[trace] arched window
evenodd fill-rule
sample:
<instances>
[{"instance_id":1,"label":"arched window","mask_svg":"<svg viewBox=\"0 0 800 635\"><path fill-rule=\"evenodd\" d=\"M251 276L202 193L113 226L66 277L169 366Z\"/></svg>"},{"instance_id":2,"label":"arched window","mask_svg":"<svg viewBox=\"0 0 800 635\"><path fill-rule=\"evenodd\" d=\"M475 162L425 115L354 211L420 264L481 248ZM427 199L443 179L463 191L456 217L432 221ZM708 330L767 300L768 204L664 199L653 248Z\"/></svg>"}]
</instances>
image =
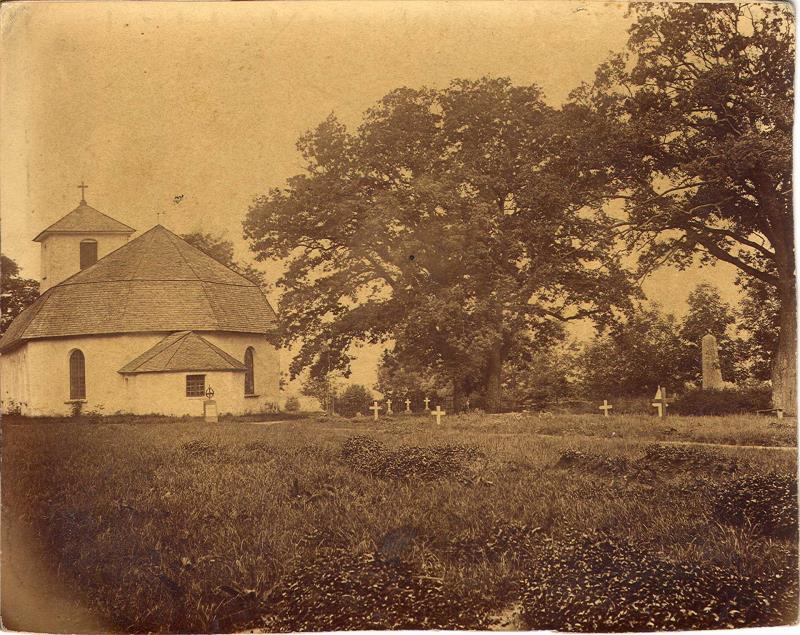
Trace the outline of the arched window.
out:
<instances>
[{"instance_id":1,"label":"arched window","mask_svg":"<svg viewBox=\"0 0 800 635\"><path fill-rule=\"evenodd\" d=\"M81 351L76 349L71 352L69 359L70 387L70 399L85 399L86 395L85 368L85 358Z\"/></svg>"},{"instance_id":2,"label":"arched window","mask_svg":"<svg viewBox=\"0 0 800 635\"><path fill-rule=\"evenodd\" d=\"M254 386L254 350L252 347L248 347L245 352L244 358L245 372L245 395L252 395L255 393Z\"/></svg>"},{"instance_id":3,"label":"arched window","mask_svg":"<svg viewBox=\"0 0 800 635\"><path fill-rule=\"evenodd\" d=\"M98 246L96 240L90 239L83 239L80 244L80 269L82 270L94 264L97 260Z\"/></svg>"}]
</instances>

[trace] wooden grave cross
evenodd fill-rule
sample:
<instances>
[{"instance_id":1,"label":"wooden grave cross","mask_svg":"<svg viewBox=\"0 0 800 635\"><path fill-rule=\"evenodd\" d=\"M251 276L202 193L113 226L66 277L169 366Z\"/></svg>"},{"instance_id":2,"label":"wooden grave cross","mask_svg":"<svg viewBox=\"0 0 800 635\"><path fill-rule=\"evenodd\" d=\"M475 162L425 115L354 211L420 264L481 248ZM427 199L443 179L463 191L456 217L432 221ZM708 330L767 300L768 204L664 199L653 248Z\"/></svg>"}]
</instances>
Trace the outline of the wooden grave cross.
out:
<instances>
[{"instance_id":1,"label":"wooden grave cross","mask_svg":"<svg viewBox=\"0 0 800 635\"><path fill-rule=\"evenodd\" d=\"M429 398L425 397L424 401L425 409L426 410L430 410L429 406L430 400Z\"/></svg>"},{"instance_id":2,"label":"wooden grave cross","mask_svg":"<svg viewBox=\"0 0 800 635\"><path fill-rule=\"evenodd\" d=\"M406 399L404 403L405 403L406 408L405 412L410 413L411 411L410 407L411 403L411 400L407 398Z\"/></svg>"},{"instance_id":3,"label":"wooden grave cross","mask_svg":"<svg viewBox=\"0 0 800 635\"><path fill-rule=\"evenodd\" d=\"M613 408L613 405L610 404L604 399L603 405L599 406L599 409L604 411L604 415L605 417L609 417L609 410Z\"/></svg>"},{"instance_id":4,"label":"wooden grave cross","mask_svg":"<svg viewBox=\"0 0 800 635\"><path fill-rule=\"evenodd\" d=\"M369 409L373 411L374 415L374 420L377 421L378 419L378 413L381 408L376 400L373 404Z\"/></svg>"},{"instance_id":5,"label":"wooden grave cross","mask_svg":"<svg viewBox=\"0 0 800 635\"><path fill-rule=\"evenodd\" d=\"M386 402L387 406L386 413L388 415L392 415L393 411L391 407L392 405L392 400L388 398Z\"/></svg>"},{"instance_id":6,"label":"wooden grave cross","mask_svg":"<svg viewBox=\"0 0 800 635\"><path fill-rule=\"evenodd\" d=\"M442 410L440 405L437 405L436 410L432 411L431 410L431 415L436 417L437 426L441 424L441 417L447 414L446 413L446 412Z\"/></svg>"},{"instance_id":7,"label":"wooden grave cross","mask_svg":"<svg viewBox=\"0 0 800 635\"><path fill-rule=\"evenodd\" d=\"M659 418L667 417L667 409L669 405L669 402L673 401L673 398L668 398L666 388L663 388L659 385L654 398L654 401L651 405L657 409Z\"/></svg>"}]
</instances>

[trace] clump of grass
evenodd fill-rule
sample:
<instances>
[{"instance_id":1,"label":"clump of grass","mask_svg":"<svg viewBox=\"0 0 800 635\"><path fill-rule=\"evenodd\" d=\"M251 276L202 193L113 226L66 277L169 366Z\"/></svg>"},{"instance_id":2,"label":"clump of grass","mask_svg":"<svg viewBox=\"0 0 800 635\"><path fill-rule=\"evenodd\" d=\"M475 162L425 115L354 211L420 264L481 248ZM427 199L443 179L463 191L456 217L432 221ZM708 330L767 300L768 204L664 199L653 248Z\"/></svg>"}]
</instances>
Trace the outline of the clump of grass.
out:
<instances>
[{"instance_id":1,"label":"clump of grass","mask_svg":"<svg viewBox=\"0 0 800 635\"><path fill-rule=\"evenodd\" d=\"M749 526L767 536L790 538L797 540L798 505L796 476L792 475L771 473L763 474L746 475L724 484L717 494L714 509L714 515L719 521L736 526Z\"/></svg>"},{"instance_id":2,"label":"clump of grass","mask_svg":"<svg viewBox=\"0 0 800 635\"><path fill-rule=\"evenodd\" d=\"M343 443L340 456L345 463L355 470L378 478L411 479L432 480L446 478L468 477L471 464L484 456L476 447L463 444L443 444L425 447L417 446L401 446L393 450L387 449L382 443L371 437L359 435L349 438Z\"/></svg>"},{"instance_id":3,"label":"clump of grass","mask_svg":"<svg viewBox=\"0 0 800 635\"><path fill-rule=\"evenodd\" d=\"M669 561L630 541L616 539L602 534L584 533L553 540L546 538L531 568L532 572L522 583L522 615L528 628L591 632L595 631L678 630L773 624L789 617L775 615L772 606L778 598L765 596L762 585L729 569L713 566L702 567Z\"/></svg>"}]
</instances>

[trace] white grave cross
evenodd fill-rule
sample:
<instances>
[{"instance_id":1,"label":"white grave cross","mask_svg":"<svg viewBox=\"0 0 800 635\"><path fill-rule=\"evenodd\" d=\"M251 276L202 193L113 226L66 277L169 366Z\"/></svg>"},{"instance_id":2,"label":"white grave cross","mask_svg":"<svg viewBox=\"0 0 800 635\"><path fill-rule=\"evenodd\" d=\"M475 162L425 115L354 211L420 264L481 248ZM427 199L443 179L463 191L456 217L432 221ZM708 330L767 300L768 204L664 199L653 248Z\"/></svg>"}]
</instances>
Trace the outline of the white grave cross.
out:
<instances>
[{"instance_id":1,"label":"white grave cross","mask_svg":"<svg viewBox=\"0 0 800 635\"><path fill-rule=\"evenodd\" d=\"M393 413L393 411L391 407L392 405L392 401L391 399L387 399L386 404L387 402L387 407L386 414L388 415L392 415Z\"/></svg>"},{"instance_id":2,"label":"white grave cross","mask_svg":"<svg viewBox=\"0 0 800 635\"><path fill-rule=\"evenodd\" d=\"M603 405L599 406L599 409L604 411L604 415L605 417L609 417L609 410L613 408L613 405L609 404L608 404L607 400L604 399Z\"/></svg>"},{"instance_id":3,"label":"white grave cross","mask_svg":"<svg viewBox=\"0 0 800 635\"><path fill-rule=\"evenodd\" d=\"M381 409L377 401L374 401L373 405L368 409L372 410L374 413L374 420L377 421L378 419L378 413Z\"/></svg>"},{"instance_id":4,"label":"white grave cross","mask_svg":"<svg viewBox=\"0 0 800 635\"><path fill-rule=\"evenodd\" d=\"M436 410L432 411L431 415L436 417L437 426L441 424L441 417L447 414L446 413L446 412L442 410L440 405L437 405Z\"/></svg>"},{"instance_id":5,"label":"white grave cross","mask_svg":"<svg viewBox=\"0 0 800 635\"><path fill-rule=\"evenodd\" d=\"M430 410L429 406L430 400L430 399L426 397L424 400L425 410Z\"/></svg>"},{"instance_id":6,"label":"white grave cross","mask_svg":"<svg viewBox=\"0 0 800 635\"><path fill-rule=\"evenodd\" d=\"M664 418L667 414L668 403L672 399L668 399L666 390L659 385L654 398L654 402L650 405L658 409L658 418Z\"/></svg>"},{"instance_id":7,"label":"white grave cross","mask_svg":"<svg viewBox=\"0 0 800 635\"><path fill-rule=\"evenodd\" d=\"M411 411L410 407L411 403L411 400L407 398L404 403L405 403L406 409L405 411L408 413L412 412Z\"/></svg>"}]
</instances>

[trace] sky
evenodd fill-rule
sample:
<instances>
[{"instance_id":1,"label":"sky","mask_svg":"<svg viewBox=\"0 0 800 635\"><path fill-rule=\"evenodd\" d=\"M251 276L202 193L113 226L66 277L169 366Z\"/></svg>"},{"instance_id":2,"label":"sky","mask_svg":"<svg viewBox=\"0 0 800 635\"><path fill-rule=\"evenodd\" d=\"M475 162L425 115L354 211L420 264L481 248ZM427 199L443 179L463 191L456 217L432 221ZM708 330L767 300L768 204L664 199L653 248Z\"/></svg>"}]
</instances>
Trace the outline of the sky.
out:
<instances>
[{"instance_id":1,"label":"sky","mask_svg":"<svg viewBox=\"0 0 800 635\"><path fill-rule=\"evenodd\" d=\"M77 185L85 179L87 203L142 232L160 222L177 233L201 230L224 235L234 243L238 258L250 257L240 227L252 199L302 170L303 164L295 145L297 138L333 112L348 126L357 126L363 112L389 91L400 86L445 87L452 79L507 75L517 84L539 84L553 106L562 103L573 88L592 79L596 66L626 42L626 3L541 1L520 3L476 2L281 3L121 2L20 2L1 5L0 128L0 249L21 265L23 276L39 278L39 245L31 240L39 231L72 210L81 198ZM662 270L645 284L648 295L680 314L693 283L707 280L718 285L726 299L736 301L732 268L724 265L690 273ZM352 381L373 384L376 349L370 348L356 360ZM262 267L273 282L279 268Z\"/></svg>"}]
</instances>

